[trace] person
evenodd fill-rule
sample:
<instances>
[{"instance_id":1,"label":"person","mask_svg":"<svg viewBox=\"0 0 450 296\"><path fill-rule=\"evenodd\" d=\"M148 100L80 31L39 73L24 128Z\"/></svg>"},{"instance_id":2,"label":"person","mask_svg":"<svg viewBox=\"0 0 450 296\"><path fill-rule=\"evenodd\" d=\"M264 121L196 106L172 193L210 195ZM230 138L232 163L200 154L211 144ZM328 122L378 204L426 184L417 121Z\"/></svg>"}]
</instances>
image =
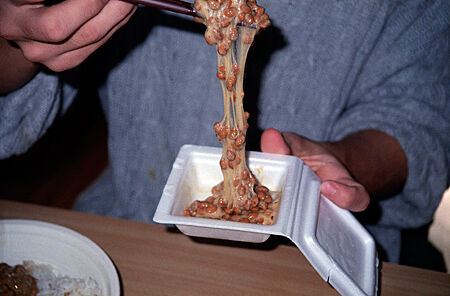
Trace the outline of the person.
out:
<instances>
[{"instance_id":1,"label":"person","mask_svg":"<svg viewBox=\"0 0 450 296\"><path fill-rule=\"evenodd\" d=\"M321 193L341 207L354 211L377 241L382 259L397 263L400 255L401 229L421 226L429 222L448 183L449 139L448 99L448 42L449 4L445 1L368 2L328 1L311 3L307 1L260 1L272 18L273 25L257 36L247 63L245 108L251 113L247 144L248 151L258 148L266 152L297 155L322 179ZM150 222L179 148L185 144L219 146L212 128L213 123L220 120L223 112L220 87L216 77L216 52L204 42L203 26L186 18L148 8L141 8L116 0L69 0L49 6L42 0L7 0L0 3L0 29L2 52L2 68L0 107L0 158L25 152L70 105L78 89L86 87L97 89L108 124L108 150L110 163L102 176L79 197L74 208L78 210Z\"/></svg>"}]
</instances>

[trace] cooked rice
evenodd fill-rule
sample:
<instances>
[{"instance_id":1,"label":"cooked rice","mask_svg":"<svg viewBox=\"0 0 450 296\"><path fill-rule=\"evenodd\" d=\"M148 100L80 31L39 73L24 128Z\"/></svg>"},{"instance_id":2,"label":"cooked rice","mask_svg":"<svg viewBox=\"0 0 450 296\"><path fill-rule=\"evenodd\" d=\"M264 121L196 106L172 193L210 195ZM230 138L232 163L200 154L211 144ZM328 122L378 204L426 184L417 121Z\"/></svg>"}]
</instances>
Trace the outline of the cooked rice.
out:
<instances>
[{"instance_id":1,"label":"cooked rice","mask_svg":"<svg viewBox=\"0 0 450 296\"><path fill-rule=\"evenodd\" d=\"M37 264L32 261L24 261L23 264L26 269L36 280L39 291L38 296L101 296L102 294L97 282L92 277L82 278L72 278L67 276L55 275L51 266L44 264Z\"/></svg>"}]
</instances>

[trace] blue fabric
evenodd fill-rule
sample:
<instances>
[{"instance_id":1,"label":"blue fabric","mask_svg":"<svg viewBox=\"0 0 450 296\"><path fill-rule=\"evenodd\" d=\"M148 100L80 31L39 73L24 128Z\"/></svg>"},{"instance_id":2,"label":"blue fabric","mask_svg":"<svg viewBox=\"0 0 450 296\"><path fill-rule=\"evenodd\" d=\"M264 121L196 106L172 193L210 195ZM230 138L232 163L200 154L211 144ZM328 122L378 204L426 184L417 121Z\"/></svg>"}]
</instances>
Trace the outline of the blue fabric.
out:
<instances>
[{"instance_id":1,"label":"blue fabric","mask_svg":"<svg viewBox=\"0 0 450 296\"><path fill-rule=\"evenodd\" d=\"M367 226L387 255L387 261L398 262L400 247L400 229L420 226L430 221L433 213L448 182L450 111L448 100L448 51L449 1L280 1L259 1L270 15L274 25L258 35L249 57L246 86L246 109L251 112L250 149L256 149L260 130L271 127L284 131L293 131L315 140L338 140L350 133L368 128L381 130L397 138L408 157L408 180L402 194L380 201L372 201L380 215ZM142 7L128 24L80 68L85 73L82 77L98 88L108 123L108 142L110 165L101 177L79 197L74 209L147 222L151 221L173 162L180 147L185 144L219 146L211 125L222 118L223 108L220 87L216 77L216 54L214 48L207 45L202 35L203 27L186 19ZM0 99L0 157L24 152L45 130L73 97L74 88L56 74L41 73L25 87Z\"/></svg>"}]
</instances>

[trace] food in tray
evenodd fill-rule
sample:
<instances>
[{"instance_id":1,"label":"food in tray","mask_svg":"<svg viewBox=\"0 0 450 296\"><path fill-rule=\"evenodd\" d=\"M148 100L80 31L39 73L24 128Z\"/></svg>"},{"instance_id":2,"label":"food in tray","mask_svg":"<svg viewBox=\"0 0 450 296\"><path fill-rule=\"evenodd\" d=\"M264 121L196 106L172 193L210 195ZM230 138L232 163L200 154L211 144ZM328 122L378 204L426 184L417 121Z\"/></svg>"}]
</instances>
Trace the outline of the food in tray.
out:
<instances>
[{"instance_id":1,"label":"food in tray","mask_svg":"<svg viewBox=\"0 0 450 296\"><path fill-rule=\"evenodd\" d=\"M196 19L207 26L205 37L208 44L216 46L218 63L217 75L222 87L224 106L224 116L222 121L214 123L214 129L217 139L223 144L223 150L220 165L225 180L212 188L212 195L204 201L194 201L184 212L184 216L212 218L268 225L273 224L278 210L279 199L275 199L267 187L261 185L247 166L245 147L249 113L244 111L243 104L244 93L243 86L246 58L255 36L260 29L270 25L270 20L263 7L257 5L256 0L230 0L226 1L212 0L195 0L194 7L203 18Z\"/></svg>"},{"instance_id":2,"label":"food in tray","mask_svg":"<svg viewBox=\"0 0 450 296\"><path fill-rule=\"evenodd\" d=\"M37 264L32 261L24 261L23 264L12 266L5 263L0 263L0 295L11 296L102 296L102 293L96 281L90 277L82 278L76 278L65 276L55 274L52 267L46 264Z\"/></svg>"}]
</instances>

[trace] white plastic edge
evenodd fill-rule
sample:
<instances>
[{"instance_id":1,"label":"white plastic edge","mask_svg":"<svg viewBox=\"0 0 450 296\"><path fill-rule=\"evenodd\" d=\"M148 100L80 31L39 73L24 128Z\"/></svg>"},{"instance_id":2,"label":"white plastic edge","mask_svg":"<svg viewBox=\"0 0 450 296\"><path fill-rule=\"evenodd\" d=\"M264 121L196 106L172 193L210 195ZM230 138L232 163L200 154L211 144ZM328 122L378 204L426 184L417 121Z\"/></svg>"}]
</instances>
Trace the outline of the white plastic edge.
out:
<instances>
[{"instance_id":1,"label":"white plastic edge","mask_svg":"<svg viewBox=\"0 0 450 296\"><path fill-rule=\"evenodd\" d=\"M294 242L323 279L328 282L342 295L364 295L371 296L376 295L378 282L378 259L376 253L375 244L373 239L367 231L353 216L349 211L340 208L324 197L320 195L319 189L320 185L320 181L311 169L305 166L303 169L303 174L299 192L299 196L307 196L307 199L297 198L297 205L292 207L293 222L291 224L291 229L284 235ZM371 268L374 270L366 270L362 273L368 275L363 282L358 284L356 280L351 277L338 262L333 255L324 248L319 241L317 236L318 230L318 221L320 210L319 205L321 201L331 208L335 215L341 216L343 221L359 235L365 246L363 258L357 258L360 260L368 260L365 265L367 269ZM340 261L344 260L353 261L353 257L342 257L342 252Z\"/></svg>"},{"instance_id":2,"label":"white plastic edge","mask_svg":"<svg viewBox=\"0 0 450 296\"><path fill-rule=\"evenodd\" d=\"M60 225L48 222L26 219L0 219L0 226L1 230L6 232L10 231L11 227L19 227L32 232L37 231L42 233L43 230L48 231L56 238L64 234L64 238L67 242L74 241L80 242L86 247L86 251L96 255L98 260L104 265L98 267L102 269L105 274L108 274L110 282L109 289L109 295L121 295L121 289L119 277L115 266L111 259L101 247L87 237L76 231Z\"/></svg>"},{"instance_id":3,"label":"white plastic edge","mask_svg":"<svg viewBox=\"0 0 450 296\"><path fill-rule=\"evenodd\" d=\"M180 150L179 154L174 164L153 220L158 223L206 227L271 234L284 236L292 240L324 280L328 282L342 295L364 295L371 296L376 295L378 288L378 259L376 253L375 244L373 239L364 228L353 216L349 211L341 209L319 194L320 181L313 171L303 163L299 158L292 169L301 170L301 182L296 184L293 192L299 196L296 200L296 204L292 205L287 223L282 223L283 227L266 226L247 224L229 226L229 221L215 221L213 226L201 223L202 218L182 217L170 215L172 203L169 199L165 199L164 195L173 195L177 185L183 176L177 170L182 169L188 159L187 155L193 150L208 153L217 153L221 148L188 145L184 145ZM358 285L332 253L327 251L321 244L317 237L318 231L319 206L320 202L325 203L334 215L341 218L341 222L361 236L357 239L364 242L364 257L359 260L368 260L363 273L369 274L363 282ZM341 256L340 261L350 261L355 258ZM309 198L299 198L305 196Z\"/></svg>"}]
</instances>

